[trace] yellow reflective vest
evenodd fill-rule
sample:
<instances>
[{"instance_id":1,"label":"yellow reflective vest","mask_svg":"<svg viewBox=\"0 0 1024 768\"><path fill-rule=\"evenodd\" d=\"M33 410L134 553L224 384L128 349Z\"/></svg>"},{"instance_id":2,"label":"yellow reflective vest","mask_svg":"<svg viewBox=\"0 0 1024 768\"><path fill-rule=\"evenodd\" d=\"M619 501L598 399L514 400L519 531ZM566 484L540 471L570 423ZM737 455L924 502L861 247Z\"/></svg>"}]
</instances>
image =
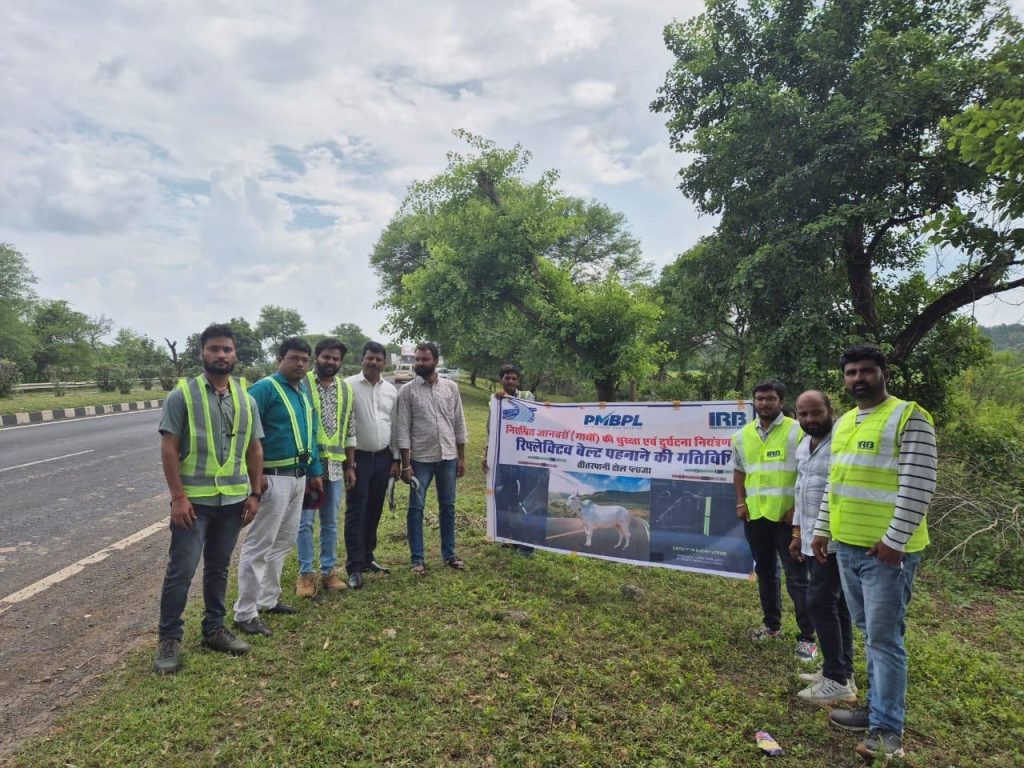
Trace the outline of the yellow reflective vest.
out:
<instances>
[{"instance_id":1,"label":"yellow reflective vest","mask_svg":"<svg viewBox=\"0 0 1024 768\"><path fill-rule=\"evenodd\" d=\"M780 521L795 505L795 485L797 473L796 448L805 435L795 420L784 416L782 421L771 429L766 439L762 440L757 428L758 422L756 418L733 437L733 449L741 452L745 475L746 504L750 520L765 518L772 521Z\"/></svg>"},{"instance_id":2,"label":"yellow reflective vest","mask_svg":"<svg viewBox=\"0 0 1024 768\"><path fill-rule=\"evenodd\" d=\"M934 425L931 415L915 403L890 397L857 424L857 409L850 410L838 420L833 429L832 456L829 479L829 526L833 540L853 545L871 547L881 540L892 522L898 496L899 438L915 409ZM929 543L927 520L923 520L903 550L909 554L924 549Z\"/></svg>"},{"instance_id":3,"label":"yellow reflective vest","mask_svg":"<svg viewBox=\"0 0 1024 768\"><path fill-rule=\"evenodd\" d=\"M252 405L247 394L245 379L229 378L229 387L234 413L235 422L232 426L228 453L222 465L219 461L214 438L206 380L202 375L191 379L180 379L177 386L183 393L189 427L189 441L187 453L180 463L180 473L185 495L191 499L200 499L218 496L245 496L249 491L247 467L245 454L251 438L253 421Z\"/></svg>"},{"instance_id":4,"label":"yellow reflective vest","mask_svg":"<svg viewBox=\"0 0 1024 768\"><path fill-rule=\"evenodd\" d=\"M323 422L323 413L318 384L314 372L310 371L307 375L313 401L313 405L318 415L317 441L321 456L337 461L345 461L345 442L354 405L352 384L336 376L334 380L337 396L337 415L335 432L327 434Z\"/></svg>"}]
</instances>

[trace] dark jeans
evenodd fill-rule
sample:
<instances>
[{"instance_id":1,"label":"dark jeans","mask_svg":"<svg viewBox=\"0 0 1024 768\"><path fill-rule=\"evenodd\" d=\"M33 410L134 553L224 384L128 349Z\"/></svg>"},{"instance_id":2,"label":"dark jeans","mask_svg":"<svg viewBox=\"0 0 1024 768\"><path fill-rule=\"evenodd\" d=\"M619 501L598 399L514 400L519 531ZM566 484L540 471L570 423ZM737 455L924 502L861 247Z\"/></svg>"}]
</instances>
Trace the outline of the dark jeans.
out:
<instances>
[{"instance_id":1,"label":"dark jeans","mask_svg":"<svg viewBox=\"0 0 1024 768\"><path fill-rule=\"evenodd\" d=\"M807 607L808 571L806 562L799 562L790 557L788 549L792 534L792 526L784 521L775 522L762 518L744 522L744 531L754 560L764 625L773 631L781 629L782 604L781 591L781 578L778 564L780 557L786 574L787 591L794 605L800 640L814 641L814 626Z\"/></svg>"},{"instance_id":2,"label":"dark jeans","mask_svg":"<svg viewBox=\"0 0 1024 768\"><path fill-rule=\"evenodd\" d=\"M814 557L807 558L810 574L807 602L817 636L819 648L823 658L823 676L844 684L853 673L853 638L851 617L843 591L837 558L836 554L829 554L827 563L821 564Z\"/></svg>"},{"instance_id":3,"label":"dark jeans","mask_svg":"<svg viewBox=\"0 0 1024 768\"><path fill-rule=\"evenodd\" d=\"M355 450L357 480L354 487L347 492L344 525L344 536L346 551L346 569L348 573L361 572L375 560L374 550L377 544L377 530L386 498L386 493L393 459L390 448L375 453Z\"/></svg>"},{"instance_id":4,"label":"dark jeans","mask_svg":"<svg viewBox=\"0 0 1024 768\"><path fill-rule=\"evenodd\" d=\"M183 636L183 614L190 586L201 556L204 560L203 593L205 610L201 628L205 637L223 626L226 612L225 601L229 562L242 526L243 502L226 506L206 506L193 503L197 518L190 529L184 529L171 525L171 543L160 603L159 637L181 640Z\"/></svg>"}]
</instances>

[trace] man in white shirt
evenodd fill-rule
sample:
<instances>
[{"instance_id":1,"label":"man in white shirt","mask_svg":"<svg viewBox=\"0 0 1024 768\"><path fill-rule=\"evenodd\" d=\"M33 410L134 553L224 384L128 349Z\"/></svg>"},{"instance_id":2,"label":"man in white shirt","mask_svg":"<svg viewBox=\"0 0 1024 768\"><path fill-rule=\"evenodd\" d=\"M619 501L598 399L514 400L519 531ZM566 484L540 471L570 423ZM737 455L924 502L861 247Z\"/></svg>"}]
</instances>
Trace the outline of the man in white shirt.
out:
<instances>
[{"instance_id":1,"label":"man in white shirt","mask_svg":"<svg viewBox=\"0 0 1024 768\"><path fill-rule=\"evenodd\" d=\"M355 453L356 483L347 493L344 532L349 588L361 588L363 571L387 573L387 569L376 561L374 552L377 542L377 530L384 505L389 478L399 478L399 453L392 440L392 429L398 394L397 388L381 376L387 356L386 348L378 342L369 341L364 346L361 359L361 372L346 379L354 391L354 418L358 443Z\"/></svg>"}]
</instances>

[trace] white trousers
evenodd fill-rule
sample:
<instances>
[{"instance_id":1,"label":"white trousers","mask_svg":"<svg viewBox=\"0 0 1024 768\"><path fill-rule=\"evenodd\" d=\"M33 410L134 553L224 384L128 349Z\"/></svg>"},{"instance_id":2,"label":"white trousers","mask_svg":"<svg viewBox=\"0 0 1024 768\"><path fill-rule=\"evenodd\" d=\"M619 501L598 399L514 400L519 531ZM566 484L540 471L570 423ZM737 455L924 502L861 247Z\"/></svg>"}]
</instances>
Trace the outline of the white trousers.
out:
<instances>
[{"instance_id":1,"label":"white trousers","mask_svg":"<svg viewBox=\"0 0 1024 768\"><path fill-rule=\"evenodd\" d=\"M305 479L285 476L268 476L269 486L262 496L258 513L250 526L241 548L238 569L238 597L234 605L234 617L236 621L247 621L257 616L259 610L275 607L282 593L280 581L285 558L295 545L305 487Z\"/></svg>"}]
</instances>

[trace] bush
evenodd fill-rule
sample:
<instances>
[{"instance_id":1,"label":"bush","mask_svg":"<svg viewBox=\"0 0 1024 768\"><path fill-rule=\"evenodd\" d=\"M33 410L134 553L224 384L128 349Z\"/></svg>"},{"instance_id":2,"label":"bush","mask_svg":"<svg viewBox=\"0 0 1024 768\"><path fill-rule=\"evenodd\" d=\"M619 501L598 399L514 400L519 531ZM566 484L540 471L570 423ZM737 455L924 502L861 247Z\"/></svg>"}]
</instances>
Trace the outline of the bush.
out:
<instances>
[{"instance_id":1,"label":"bush","mask_svg":"<svg viewBox=\"0 0 1024 768\"><path fill-rule=\"evenodd\" d=\"M53 386L53 394L59 397L66 394L66 383L68 379L68 370L61 366L49 366L46 371L48 379Z\"/></svg>"},{"instance_id":2,"label":"bush","mask_svg":"<svg viewBox=\"0 0 1024 768\"><path fill-rule=\"evenodd\" d=\"M177 383L178 378L177 373L173 367L167 366L168 367L161 368L159 374L159 381L162 389L166 392L173 390Z\"/></svg>"},{"instance_id":3,"label":"bush","mask_svg":"<svg viewBox=\"0 0 1024 768\"><path fill-rule=\"evenodd\" d=\"M153 369L148 367L144 367L139 370L140 387L145 390L152 389L154 380L157 376L157 372Z\"/></svg>"},{"instance_id":4,"label":"bush","mask_svg":"<svg viewBox=\"0 0 1024 768\"><path fill-rule=\"evenodd\" d=\"M113 372L112 376L117 390L121 395L126 395L131 392L134 385L134 379L133 372L125 366L113 366Z\"/></svg>"},{"instance_id":5,"label":"bush","mask_svg":"<svg viewBox=\"0 0 1024 768\"><path fill-rule=\"evenodd\" d=\"M21 375L17 365L13 362L9 360L0 358L0 397L6 397L12 395L14 386L20 383Z\"/></svg>"},{"instance_id":6,"label":"bush","mask_svg":"<svg viewBox=\"0 0 1024 768\"><path fill-rule=\"evenodd\" d=\"M114 378L116 366L105 365L95 367L95 380L97 388L103 392L113 392L118 388Z\"/></svg>"}]
</instances>

